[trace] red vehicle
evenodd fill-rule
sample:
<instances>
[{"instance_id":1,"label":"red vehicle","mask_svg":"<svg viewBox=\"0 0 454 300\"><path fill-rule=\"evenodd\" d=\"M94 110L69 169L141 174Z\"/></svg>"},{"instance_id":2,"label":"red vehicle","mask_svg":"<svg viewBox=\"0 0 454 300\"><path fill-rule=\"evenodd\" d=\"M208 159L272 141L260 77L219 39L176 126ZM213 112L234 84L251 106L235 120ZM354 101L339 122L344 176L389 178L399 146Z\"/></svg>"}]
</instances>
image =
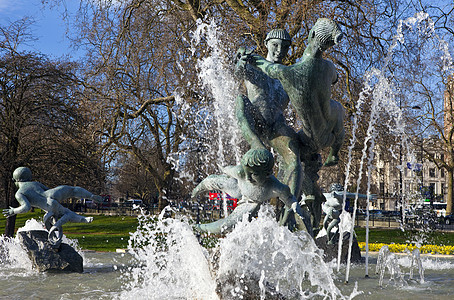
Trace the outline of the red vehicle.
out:
<instances>
[{"instance_id":1,"label":"red vehicle","mask_svg":"<svg viewBox=\"0 0 454 300\"><path fill-rule=\"evenodd\" d=\"M112 204L112 199L111 195L105 194L103 194L99 196L103 197L103 203L98 205L100 206L98 207L106 208L110 208Z\"/></svg>"},{"instance_id":2,"label":"red vehicle","mask_svg":"<svg viewBox=\"0 0 454 300\"><path fill-rule=\"evenodd\" d=\"M220 193L214 192L209 192L209 200L214 202L213 203L212 209L219 210L223 205L223 195L225 195L225 198L227 202L227 206L228 210L233 211L237 206L238 199L234 198L227 194Z\"/></svg>"}]
</instances>

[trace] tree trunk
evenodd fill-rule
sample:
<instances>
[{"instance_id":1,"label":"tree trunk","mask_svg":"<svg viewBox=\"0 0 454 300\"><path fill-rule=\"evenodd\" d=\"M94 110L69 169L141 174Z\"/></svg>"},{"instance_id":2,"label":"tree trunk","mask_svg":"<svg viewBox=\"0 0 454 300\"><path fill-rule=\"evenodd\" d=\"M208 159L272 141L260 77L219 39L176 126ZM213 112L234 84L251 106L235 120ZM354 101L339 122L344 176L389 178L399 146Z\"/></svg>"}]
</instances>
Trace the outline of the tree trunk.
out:
<instances>
[{"instance_id":1,"label":"tree trunk","mask_svg":"<svg viewBox=\"0 0 454 300\"><path fill-rule=\"evenodd\" d=\"M6 218L5 236L8 237L12 237L14 236L15 228L16 215L13 215Z\"/></svg>"},{"instance_id":2,"label":"tree trunk","mask_svg":"<svg viewBox=\"0 0 454 300\"><path fill-rule=\"evenodd\" d=\"M168 205L168 201L161 196L159 197L158 206L158 211L160 212Z\"/></svg>"},{"instance_id":3,"label":"tree trunk","mask_svg":"<svg viewBox=\"0 0 454 300\"><path fill-rule=\"evenodd\" d=\"M6 203L5 208L10 208L8 207L13 206L12 191L12 186L10 178L10 176L3 176L4 178L5 205ZM5 232L5 236L9 237L13 237L14 235L15 227L16 215L11 216L6 218ZM12 174L12 172L9 172L9 174Z\"/></svg>"},{"instance_id":4,"label":"tree trunk","mask_svg":"<svg viewBox=\"0 0 454 300\"><path fill-rule=\"evenodd\" d=\"M446 215L448 215L452 213L453 194L453 183L454 169L448 169L447 171L448 181L448 185L447 202Z\"/></svg>"}]
</instances>

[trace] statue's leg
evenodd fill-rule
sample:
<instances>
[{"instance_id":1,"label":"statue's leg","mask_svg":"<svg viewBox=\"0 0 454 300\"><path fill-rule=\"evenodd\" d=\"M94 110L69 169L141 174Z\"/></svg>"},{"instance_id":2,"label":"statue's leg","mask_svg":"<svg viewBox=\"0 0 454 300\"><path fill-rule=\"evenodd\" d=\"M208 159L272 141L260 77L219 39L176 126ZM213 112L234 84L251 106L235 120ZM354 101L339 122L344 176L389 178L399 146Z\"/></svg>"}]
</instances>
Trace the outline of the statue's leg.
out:
<instances>
[{"instance_id":1,"label":"statue's leg","mask_svg":"<svg viewBox=\"0 0 454 300\"><path fill-rule=\"evenodd\" d=\"M93 217L86 217L79 215L76 213L68 209L66 209L64 215L59 219L57 221L54 225L55 226L60 227L64 225L64 224L68 222L79 223L89 223L93 221Z\"/></svg>"},{"instance_id":2,"label":"statue's leg","mask_svg":"<svg viewBox=\"0 0 454 300\"><path fill-rule=\"evenodd\" d=\"M257 149L267 148L260 138L257 128L264 125L263 121L251 102L245 95L240 95L236 98L235 105L235 114L237 119L238 125L241 131L243 136L252 148Z\"/></svg>"},{"instance_id":3,"label":"statue's leg","mask_svg":"<svg viewBox=\"0 0 454 300\"><path fill-rule=\"evenodd\" d=\"M290 231L292 231L294 230L296 225L293 213L294 212L287 208L289 207L284 206L279 213L280 213L279 220L279 225L283 226L287 226Z\"/></svg>"},{"instance_id":4,"label":"statue's leg","mask_svg":"<svg viewBox=\"0 0 454 300\"><path fill-rule=\"evenodd\" d=\"M63 225L68 222L68 217L65 213L61 218L56 221L49 230L48 237L49 243L54 247L58 247L61 243L63 235L62 225Z\"/></svg>"},{"instance_id":5,"label":"statue's leg","mask_svg":"<svg viewBox=\"0 0 454 300\"><path fill-rule=\"evenodd\" d=\"M319 162L318 159L318 155L307 151L303 148L301 155L302 167L302 172L303 174L301 184L301 191L305 196L309 198L309 202L315 201L316 188L315 183L318 179L318 175L317 173L320 168L316 166Z\"/></svg>"},{"instance_id":6,"label":"statue's leg","mask_svg":"<svg viewBox=\"0 0 454 300\"><path fill-rule=\"evenodd\" d=\"M318 179L318 175L317 173L321 166L320 162L318 162L319 156L317 147L315 142L309 137L305 134L303 130L301 130L297 133L301 143L300 154L300 158L302 165L301 191L308 199L309 202L315 200L315 189L314 184ZM320 166L316 165L320 163ZM303 198L298 200L304 200Z\"/></svg>"},{"instance_id":7,"label":"statue's leg","mask_svg":"<svg viewBox=\"0 0 454 300\"><path fill-rule=\"evenodd\" d=\"M322 166L321 161L321 155L314 153L310 154L304 153L302 157L304 168L304 174L306 181L302 185L302 190L305 195L313 194L313 198L308 201L308 207L311 213L312 219L312 225L314 229L314 234L318 233L320 225L322 209L321 207L323 202L326 200L321 191L317 183L319 177L318 172Z\"/></svg>"},{"instance_id":8,"label":"statue's leg","mask_svg":"<svg viewBox=\"0 0 454 300\"><path fill-rule=\"evenodd\" d=\"M54 225L56 221L54 217L54 213L50 211L49 211L44 215L43 220L44 224L46 229L48 230Z\"/></svg>"},{"instance_id":9,"label":"statue's leg","mask_svg":"<svg viewBox=\"0 0 454 300\"><path fill-rule=\"evenodd\" d=\"M278 179L283 183L289 186L291 193L299 200L301 193L301 187L302 171L299 152L300 150L300 146L298 137L293 129L286 125L285 122L277 122L272 133L272 137L270 140L270 145L279 153L279 164ZM285 207L280 211L279 224L287 226L292 232L295 228L302 230L311 231L304 228L306 227L300 219L295 217L292 211L289 210L289 207Z\"/></svg>"},{"instance_id":10,"label":"statue's leg","mask_svg":"<svg viewBox=\"0 0 454 300\"><path fill-rule=\"evenodd\" d=\"M61 226L52 226L49 230L48 236L48 240L51 245L55 248L58 248L60 245L61 244L63 235L63 231Z\"/></svg>"},{"instance_id":11,"label":"statue's leg","mask_svg":"<svg viewBox=\"0 0 454 300\"><path fill-rule=\"evenodd\" d=\"M328 226L327 229L328 244L333 244L334 242L335 237L336 233L332 233L331 231L334 227L338 225L340 221L337 217L336 219L333 219Z\"/></svg>"},{"instance_id":12,"label":"statue's leg","mask_svg":"<svg viewBox=\"0 0 454 300\"><path fill-rule=\"evenodd\" d=\"M299 231L303 230L313 237L314 237L313 229L312 227L310 213L306 211L308 210L302 209L301 210L301 215L294 213L293 212L294 216L296 225L296 229Z\"/></svg>"},{"instance_id":13,"label":"statue's leg","mask_svg":"<svg viewBox=\"0 0 454 300\"><path fill-rule=\"evenodd\" d=\"M260 204L256 203L243 203L238 205L236 209L227 217L211 223L205 224L197 224L194 226L197 231L207 232L217 234L225 232L231 230L238 222L242 220L244 215L246 214L250 217L256 213L260 207Z\"/></svg>"},{"instance_id":14,"label":"statue's leg","mask_svg":"<svg viewBox=\"0 0 454 300\"><path fill-rule=\"evenodd\" d=\"M315 199L312 204L312 210L311 208L312 218L312 224L314 232L314 234L317 234L319 230L320 226L322 211L322 205L326 200L325 196L324 196L319 187L317 182L314 183L315 191Z\"/></svg>"},{"instance_id":15,"label":"statue's leg","mask_svg":"<svg viewBox=\"0 0 454 300\"><path fill-rule=\"evenodd\" d=\"M74 186L61 185L49 190L45 191L46 197L54 199L59 202L60 202L66 199L71 198L86 199L90 199L102 204L103 199L101 196L95 195L83 188Z\"/></svg>"},{"instance_id":16,"label":"statue's leg","mask_svg":"<svg viewBox=\"0 0 454 300\"><path fill-rule=\"evenodd\" d=\"M323 166L331 166L337 164L339 160L338 154L344 142L345 136L344 122L344 118L345 112L343 107L338 101L330 100L331 110L334 115L332 120L333 128L334 141L331 146L329 154Z\"/></svg>"},{"instance_id":17,"label":"statue's leg","mask_svg":"<svg viewBox=\"0 0 454 300\"><path fill-rule=\"evenodd\" d=\"M329 222L329 216L327 213L324 218L323 224L323 228L324 228L327 234L328 237L328 233L327 229L329 224L328 220Z\"/></svg>"},{"instance_id":18,"label":"statue's leg","mask_svg":"<svg viewBox=\"0 0 454 300\"><path fill-rule=\"evenodd\" d=\"M342 120L339 121L336 128L335 129L335 140L331 150L338 156L338 152L339 152L344 142L345 138L345 130L343 124L343 117Z\"/></svg>"},{"instance_id":19,"label":"statue's leg","mask_svg":"<svg viewBox=\"0 0 454 300\"><path fill-rule=\"evenodd\" d=\"M299 200L301 190L302 170L300 156L300 144L299 139L296 133L293 129L282 122L277 122L274 128L273 136L270 140L270 144L278 153L281 157L279 168L279 173L280 175L279 180L283 183L288 185L292 194Z\"/></svg>"}]
</instances>

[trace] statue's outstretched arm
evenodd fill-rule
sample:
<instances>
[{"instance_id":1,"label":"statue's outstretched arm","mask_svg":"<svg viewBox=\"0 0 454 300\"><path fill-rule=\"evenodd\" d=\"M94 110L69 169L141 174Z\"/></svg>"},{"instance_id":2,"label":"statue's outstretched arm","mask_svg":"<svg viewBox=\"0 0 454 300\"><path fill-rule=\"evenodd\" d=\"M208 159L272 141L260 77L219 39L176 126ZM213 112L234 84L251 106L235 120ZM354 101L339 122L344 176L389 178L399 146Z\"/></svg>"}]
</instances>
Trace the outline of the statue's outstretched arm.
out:
<instances>
[{"instance_id":1,"label":"statue's outstretched arm","mask_svg":"<svg viewBox=\"0 0 454 300\"><path fill-rule=\"evenodd\" d=\"M297 230L303 230L307 231L312 236L312 228L310 216L306 211L302 209L297 200L295 196L291 193L290 188L286 185L275 179L275 197L279 197L280 200L285 204L286 208L289 212L285 213L285 217L281 220L281 224L287 223L285 218L288 218L290 213L294 214Z\"/></svg>"},{"instance_id":2,"label":"statue's outstretched arm","mask_svg":"<svg viewBox=\"0 0 454 300\"><path fill-rule=\"evenodd\" d=\"M273 176L271 177L272 181L272 187L273 191L271 197L278 197L285 205L288 208L296 207L296 204L298 204L298 202L294 196L291 192L289 187L281 182L276 178Z\"/></svg>"},{"instance_id":3,"label":"statue's outstretched arm","mask_svg":"<svg viewBox=\"0 0 454 300\"><path fill-rule=\"evenodd\" d=\"M242 220L245 213L249 218L257 212L260 207L260 203L254 203L250 202L248 203L244 203L239 205L228 217L220 219L214 222L205 224L196 224L194 227L197 231L206 232L217 234L231 230L236 224Z\"/></svg>"},{"instance_id":4,"label":"statue's outstretched arm","mask_svg":"<svg viewBox=\"0 0 454 300\"><path fill-rule=\"evenodd\" d=\"M228 194L234 198L241 198L241 192L239 191L238 184L236 179L228 176L229 175L210 175L197 185L194 189L192 193L192 197L195 197L206 191L220 190Z\"/></svg>"},{"instance_id":5,"label":"statue's outstretched arm","mask_svg":"<svg viewBox=\"0 0 454 300\"><path fill-rule=\"evenodd\" d=\"M264 58L256 54L252 54L254 55L251 55L251 63L257 67L270 77L273 78L277 79L281 79L281 75L286 67L286 66L281 64L269 62Z\"/></svg>"},{"instance_id":6,"label":"statue's outstretched arm","mask_svg":"<svg viewBox=\"0 0 454 300\"><path fill-rule=\"evenodd\" d=\"M26 196L18 192L17 192L15 196L20 205L20 206L16 208L10 207L9 209L5 209L3 210L3 214L8 217L16 214L24 213L28 212L31 208L31 205Z\"/></svg>"},{"instance_id":7,"label":"statue's outstretched arm","mask_svg":"<svg viewBox=\"0 0 454 300\"><path fill-rule=\"evenodd\" d=\"M257 72L259 72L253 67L252 67L250 63L251 59L251 54L252 52L246 50L245 48L241 47L237 52L235 68L234 73L239 79L243 80L245 79L252 80L257 76Z\"/></svg>"},{"instance_id":8,"label":"statue's outstretched arm","mask_svg":"<svg viewBox=\"0 0 454 300\"><path fill-rule=\"evenodd\" d=\"M241 165L236 165L238 166L228 166L223 168L222 171L227 175L236 179L242 179L244 178L243 169Z\"/></svg>"}]
</instances>

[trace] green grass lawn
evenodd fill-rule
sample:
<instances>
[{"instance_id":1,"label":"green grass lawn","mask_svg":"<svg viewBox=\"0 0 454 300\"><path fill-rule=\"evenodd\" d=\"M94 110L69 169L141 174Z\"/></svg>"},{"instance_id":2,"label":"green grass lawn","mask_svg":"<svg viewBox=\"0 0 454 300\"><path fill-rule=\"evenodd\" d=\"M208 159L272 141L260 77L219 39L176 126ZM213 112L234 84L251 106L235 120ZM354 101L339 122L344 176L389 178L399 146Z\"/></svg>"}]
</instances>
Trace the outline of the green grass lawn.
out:
<instances>
[{"instance_id":1,"label":"green grass lawn","mask_svg":"<svg viewBox=\"0 0 454 300\"><path fill-rule=\"evenodd\" d=\"M92 223L68 223L63 226L63 231L66 236L71 239L77 239L81 249L101 251L114 251L118 248L127 248L130 232L135 232L138 224L137 218L128 216L117 216L95 215ZM41 210L35 208L35 212L31 212L17 215L16 222L16 230L25 225L26 220L34 218L41 221L44 214ZM0 234L5 232L6 218L0 218Z\"/></svg>"},{"instance_id":2,"label":"green grass lawn","mask_svg":"<svg viewBox=\"0 0 454 300\"><path fill-rule=\"evenodd\" d=\"M410 231L402 231L399 229L377 229L371 228L369 231L369 243L402 244L411 243L409 242L415 241L419 238L423 237L423 243L428 244L448 246L454 246L454 232L432 232ZM365 242L366 228L354 228L359 242Z\"/></svg>"},{"instance_id":3,"label":"green grass lawn","mask_svg":"<svg viewBox=\"0 0 454 300\"><path fill-rule=\"evenodd\" d=\"M101 251L114 251L118 248L127 248L130 232L135 232L138 225L137 217L118 216L94 215L94 221L91 223L68 223L63 226L64 234L71 239L77 239L81 249ZM369 243L404 244L416 240L416 236L425 236L425 244L429 244L450 246L454 246L454 232L447 233L441 232L424 233L407 231L403 232L398 229L374 229L372 228L369 233ZM41 220L44 214L41 210L37 209L33 212L17 215L16 222L16 229L23 226L27 220L33 218ZM365 228L356 228L355 230L359 242L365 242ZM0 219L0 234L4 234L6 220L3 216Z\"/></svg>"},{"instance_id":4,"label":"green grass lawn","mask_svg":"<svg viewBox=\"0 0 454 300\"><path fill-rule=\"evenodd\" d=\"M117 216L95 215L92 223L67 223L63 228L66 236L71 239L77 239L81 248L83 249L101 251L114 251L118 248L127 248L129 237L131 232L135 232L138 224L137 218L128 216Z\"/></svg>"}]
</instances>

